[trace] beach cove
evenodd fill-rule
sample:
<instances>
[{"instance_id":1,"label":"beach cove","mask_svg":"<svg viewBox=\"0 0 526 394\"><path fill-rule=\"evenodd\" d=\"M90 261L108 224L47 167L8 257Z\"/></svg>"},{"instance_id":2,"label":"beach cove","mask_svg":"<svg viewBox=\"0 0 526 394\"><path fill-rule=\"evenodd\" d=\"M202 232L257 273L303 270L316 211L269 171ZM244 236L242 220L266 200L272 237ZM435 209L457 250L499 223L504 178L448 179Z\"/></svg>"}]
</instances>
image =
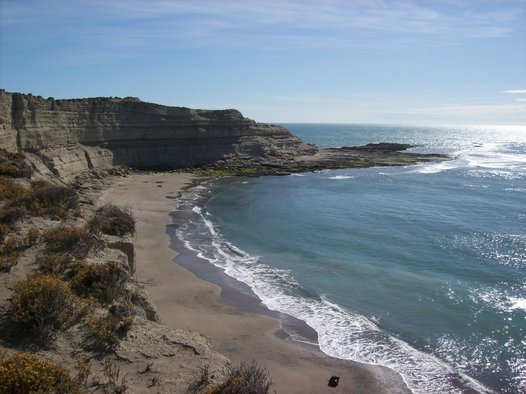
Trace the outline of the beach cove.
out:
<instances>
[{"instance_id":1,"label":"beach cove","mask_svg":"<svg viewBox=\"0 0 526 394\"><path fill-rule=\"evenodd\" d=\"M222 289L216 285L198 278L188 270L177 263L178 252L170 248L170 240L166 227L171 225L170 213L175 207L174 201L184 188L199 179L189 173L166 173L136 174L109 179L100 196L100 202L118 204L132 209L137 220L137 232L135 240L137 280L144 283L154 302L163 324L175 328L196 331L208 337L214 347L234 363L257 361L262 366L268 369L274 383L272 389L279 393L347 393L406 393L410 392L399 374L387 368L340 360L325 355L314 346L293 341L281 330L279 320L264 315L248 312L246 308L229 304L222 297ZM327 382L333 374L341 377L339 386L335 388L328 387Z\"/></svg>"}]
</instances>

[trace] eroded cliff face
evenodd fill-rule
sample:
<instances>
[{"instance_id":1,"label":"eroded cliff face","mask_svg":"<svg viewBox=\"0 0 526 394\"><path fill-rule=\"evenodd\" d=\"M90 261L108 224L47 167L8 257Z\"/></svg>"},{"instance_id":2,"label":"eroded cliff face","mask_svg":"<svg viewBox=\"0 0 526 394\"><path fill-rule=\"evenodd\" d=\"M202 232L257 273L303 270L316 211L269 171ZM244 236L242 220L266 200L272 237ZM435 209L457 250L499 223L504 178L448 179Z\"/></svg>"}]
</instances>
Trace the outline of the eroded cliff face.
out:
<instances>
[{"instance_id":1,"label":"eroded cliff face","mask_svg":"<svg viewBox=\"0 0 526 394\"><path fill-rule=\"evenodd\" d=\"M110 168L114 166L166 169L198 167L215 163L220 160L236 158L257 158L270 162L317 153L317 149L311 145L306 144L282 127L258 123L246 118L237 110L197 110L180 107L172 107L143 102L136 98L98 98L63 100L46 99L30 95L0 91L0 146L11 151L22 150L28 155L40 172L51 172L67 182L86 170Z\"/></svg>"}]
</instances>

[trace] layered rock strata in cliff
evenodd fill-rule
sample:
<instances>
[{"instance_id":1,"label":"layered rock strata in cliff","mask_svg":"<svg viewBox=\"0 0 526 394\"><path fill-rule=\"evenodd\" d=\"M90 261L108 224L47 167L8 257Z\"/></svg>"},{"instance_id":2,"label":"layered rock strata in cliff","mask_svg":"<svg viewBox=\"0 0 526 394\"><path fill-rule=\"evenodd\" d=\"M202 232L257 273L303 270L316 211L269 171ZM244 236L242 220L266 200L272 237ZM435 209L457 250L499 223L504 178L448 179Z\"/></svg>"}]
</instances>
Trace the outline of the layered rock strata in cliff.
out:
<instances>
[{"instance_id":1,"label":"layered rock strata in cliff","mask_svg":"<svg viewBox=\"0 0 526 394\"><path fill-rule=\"evenodd\" d=\"M258 123L244 117L236 110L197 110L181 107L172 107L143 102L136 98L99 98L60 100L0 91L0 147L13 151L24 151L39 173L57 176L67 183L86 171L110 169L116 166L122 166L140 169L169 169L202 167L226 170L234 174L257 175L276 174L327 169L413 164L419 161L446 160L442 155L427 155L404 152L409 146L398 144L377 144L360 147L332 149L319 149L312 145L306 144L283 127Z\"/></svg>"},{"instance_id":2,"label":"layered rock strata in cliff","mask_svg":"<svg viewBox=\"0 0 526 394\"><path fill-rule=\"evenodd\" d=\"M1 91L0 96L0 146L10 150L22 150L31 157L41 172L47 170L67 181L82 172L91 169L105 169L117 166L164 169L200 167L226 159L264 157L281 161L283 157L313 154L318 150L311 145L305 144L282 127L257 123L244 117L236 110L196 110L180 107L172 107L143 102L135 98L99 98L64 100L57 100Z\"/></svg>"}]
</instances>

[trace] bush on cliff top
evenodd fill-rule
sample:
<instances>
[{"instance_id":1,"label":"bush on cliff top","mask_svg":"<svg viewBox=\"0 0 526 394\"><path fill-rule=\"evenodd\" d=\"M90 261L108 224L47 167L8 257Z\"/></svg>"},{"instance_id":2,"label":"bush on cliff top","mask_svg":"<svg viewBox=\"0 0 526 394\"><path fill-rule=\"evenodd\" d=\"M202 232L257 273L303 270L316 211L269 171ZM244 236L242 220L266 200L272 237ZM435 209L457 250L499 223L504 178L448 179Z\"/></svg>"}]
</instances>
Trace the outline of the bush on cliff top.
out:
<instances>
[{"instance_id":1,"label":"bush on cliff top","mask_svg":"<svg viewBox=\"0 0 526 394\"><path fill-rule=\"evenodd\" d=\"M71 187L53 185L43 181L32 182L31 192L22 202L25 207L35 215L40 216L47 214L57 216L64 219L70 213L78 209L79 205L79 199L76 190Z\"/></svg>"},{"instance_id":2,"label":"bush on cliff top","mask_svg":"<svg viewBox=\"0 0 526 394\"><path fill-rule=\"evenodd\" d=\"M0 248L0 272L8 272L14 266L18 263L18 260L22 251L28 247L25 242L20 236L12 236L4 240Z\"/></svg>"},{"instance_id":3,"label":"bush on cliff top","mask_svg":"<svg viewBox=\"0 0 526 394\"><path fill-rule=\"evenodd\" d=\"M71 287L77 295L85 297L93 297L103 304L109 304L124 294L125 290L125 285L129 278L127 271L118 262L111 261L98 264L78 264L74 269L75 272L71 281Z\"/></svg>"},{"instance_id":4,"label":"bush on cliff top","mask_svg":"<svg viewBox=\"0 0 526 394\"><path fill-rule=\"evenodd\" d=\"M134 321L135 312L132 305L126 302L124 303L115 303L111 305L106 315L100 316L91 315L88 325L90 331L91 347L106 350L114 348L125 335L132 325Z\"/></svg>"},{"instance_id":5,"label":"bush on cliff top","mask_svg":"<svg viewBox=\"0 0 526 394\"><path fill-rule=\"evenodd\" d=\"M33 171L31 167L26 163L25 159L25 155L21 153L17 153L9 152L2 148L0 148L0 176L7 176L17 178L28 178L32 176Z\"/></svg>"},{"instance_id":6,"label":"bush on cliff top","mask_svg":"<svg viewBox=\"0 0 526 394\"><path fill-rule=\"evenodd\" d=\"M0 176L0 200L19 199L26 195L28 193L28 189L16 181L10 178L4 176Z\"/></svg>"},{"instance_id":7,"label":"bush on cliff top","mask_svg":"<svg viewBox=\"0 0 526 394\"><path fill-rule=\"evenodd\" d=\"M62 225L45 232L42 237L46 243L46 254L58 254L67 255L73 258L82 259L86 257L90 250L98 244L99 240L94 235L89 233L84 227L77 227Z\"/></svg>"},{"instance_id":8,"label":"bush on cliff top","mask_svg":"<svg viewBox=\"0 0 526 394\"><path fill-rule=\"evenodd\" d=\"M65 329L75 322L84 312L81 300L73 294L68 285L55 275L40 275L29 277L15 284L12 298L7 309L6 317L12 325L16 335L30 334L36 342L46 345L53 338L57 331Z\"/></svg>"},{"instance_id":9,"label":"bush on cliff top","mask_svg":"<svg viewBox=\"0 0 526 394\"><path fill-rule=\"evenodd\" d=\"M94 232L101 232L110 235L122 236L128 233L132 235L135 233L135 219L131 210L126 208L122 208L111 204L107 204L97 209L94 217L90 223L90 229Z\"/></svg>"},{"instance_id":10,"label":"bush on cliff top","mask_svg":"<svg viewBox=\"0 0 526 394\"><path fill-rule=\"evenodd\" d=\"M28 353L22 353L11 355L5 353L0 356L0 392L5 393L18 393L22 394L37 393L55 393L59 394L80 393L80 383L76 378L72 378L68 370L59 366L48 360L40 358Z\"/></svg>"},{"instance_id":11,"label":"bush on cliff top","mask_svg":"<svg viewBox=\"0 0 526 394\"><path fill-rule=\"evenodd\" d=\"M52 185L43 181L32 182L30 188L26 188L18 183L5 177L0 177L0 200L7 200L5 205L0 211L0 224L12 225L27 214L35 216L52 215L64 219L70 214L76 212L79 206L79 200L76 190L70 187Z\"/></svg>"},{"instance_id":12,"label":"bush on cliff top","mask_svg":"<svg viewBox=\"0 0 526 394\"><path fill-rule=\"evenodd\" d=\"M267 370L259 366L255 361L251 363L242 363L237 367L230 366L223 371L224 378L221 383L211 383L211 379L214 375L210 375L208 367L203 368L200 375L192 385L190 385L189 390L192 393L207 394L268 394L272 383L271 379Z\"/></svg>"}]
</instances>

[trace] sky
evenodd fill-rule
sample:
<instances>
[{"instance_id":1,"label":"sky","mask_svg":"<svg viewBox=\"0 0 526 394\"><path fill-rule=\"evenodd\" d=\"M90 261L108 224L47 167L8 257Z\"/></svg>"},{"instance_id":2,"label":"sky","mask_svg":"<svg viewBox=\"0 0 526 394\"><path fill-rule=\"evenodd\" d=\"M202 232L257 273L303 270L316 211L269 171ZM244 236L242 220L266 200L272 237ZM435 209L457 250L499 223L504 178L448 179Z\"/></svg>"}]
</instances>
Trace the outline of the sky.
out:
<instances>
[{"instance_id":1,"label":"sky","mask_svg":"<svg viewBox=\"0 0 526 394\"><path fill-rule=\"evenodd\" d=\"M0 89L58 98L114 96L134 96L146 101L168 105L210 109L237 108L246 116L261 122L369 123L420 124L526 124L526 0L414 0L220 0L0 0Z\"/></svg>"}]
</instances>

